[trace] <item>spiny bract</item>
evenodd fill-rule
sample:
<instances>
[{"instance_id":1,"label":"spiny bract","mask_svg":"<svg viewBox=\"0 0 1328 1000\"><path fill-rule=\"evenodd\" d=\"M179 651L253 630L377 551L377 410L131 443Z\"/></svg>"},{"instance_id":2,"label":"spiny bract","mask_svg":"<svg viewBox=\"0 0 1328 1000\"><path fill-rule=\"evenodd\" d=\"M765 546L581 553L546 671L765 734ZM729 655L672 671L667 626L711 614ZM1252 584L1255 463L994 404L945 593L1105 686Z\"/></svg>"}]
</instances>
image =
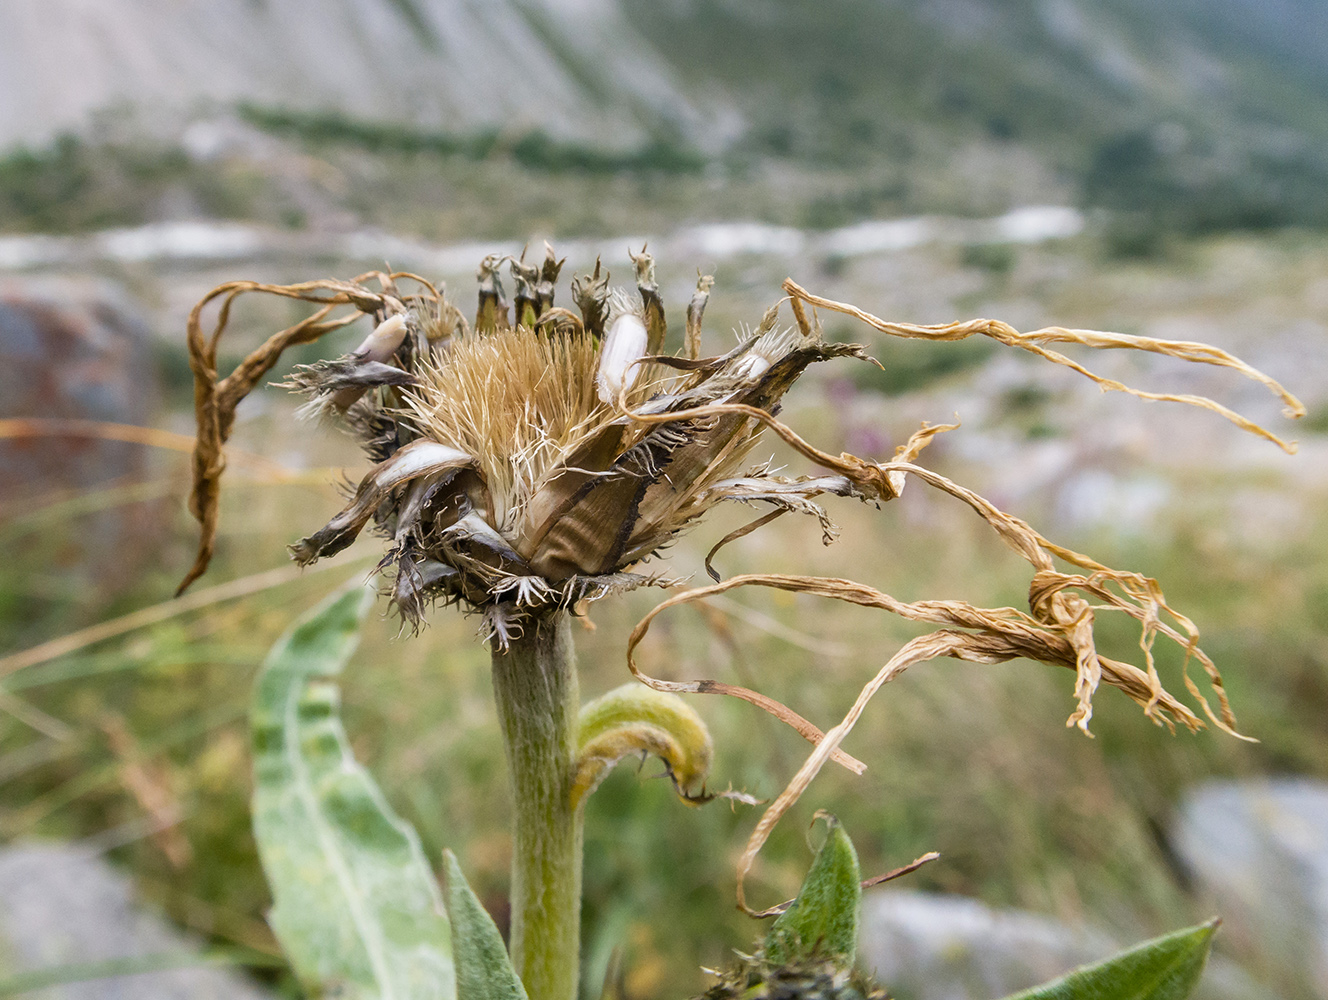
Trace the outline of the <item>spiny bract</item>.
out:
<instances>
[{"instance_id":1,"label":"spiny bract","mask_svg":"<svg viewBox=\"0 0 1328 1000\"><path fill-rule=\"evenodd\" d=\"M740 962L723 976L720 982L695 1000L888 1000L888 992L858 972L844 968L833 961L813 958L777 966L758 958L742 956Z\"/></svg>"}]
</instances>

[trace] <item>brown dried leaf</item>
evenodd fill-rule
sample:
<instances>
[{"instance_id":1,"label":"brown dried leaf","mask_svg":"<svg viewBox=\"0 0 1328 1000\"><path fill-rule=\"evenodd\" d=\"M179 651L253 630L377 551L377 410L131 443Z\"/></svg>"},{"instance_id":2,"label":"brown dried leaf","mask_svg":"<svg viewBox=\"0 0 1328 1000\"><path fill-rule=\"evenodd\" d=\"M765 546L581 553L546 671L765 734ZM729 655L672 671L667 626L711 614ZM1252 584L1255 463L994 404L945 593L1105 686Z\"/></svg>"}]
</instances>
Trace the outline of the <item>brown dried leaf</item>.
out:
<instances>
[{"instance_id":1,"label":"brown dried leaf","mask_svg":"<svg viewBox=\"0 0 1328 1000\"><path fill-rule=\"evenodd\" d=\"M225 467L223 447L232 429L236 407L277 362L287 347L314 341L357 320L361 315L404 309L399 300L385 292L374 292L360 283L374 276L386 287L392 287L395 278L409 275L387 275L374 272L351 281L323 280L287 285L273 285L250 281L234 281L217 286L194 306L188 318L187 342L195 386L195 412L197 432L193 454L193 485L189 509L200 525L200 542L195 562L177 589L177 596L206 571L213 552L217 528L220 479ZM225 377L217 377L217 348L237 298L248 293L270 294L318 305L314 314L268 338ZM209 335L203 332L202 312L215 301L221 300L216 321ZM331 314L338 306L350 306L351 312L336 317Z\"/></svg>"},{"instance_id":2,"label":"brown dried leaf","mask_svg":"<svg viewBox=\"0 0 1328 1000\"><path fill-rule=\"evenodd\" d=\"M1306 415L1304 405L1275 380L1224 351L1204 343L1173 341L1114 333L1054 327L1023 333L998 320L981 319L926 326L885 321L854 306L811 294L791 279L786 279L782 286L791 297L797 312L799 300L854 317L879 331L896 337L942 341L959 341L974 335L987 336L1001 343L1028 351L1054 363L1070 368L1093 381L1105 391L1121 391L1145 400L1182 402L1216 412L1243 429L1276 444L1288 453L1295 453L1296 443L1285 441L1249 419L1206 397L1184 394L1159 394L1134 389L1114 380L1097 375L1066 356L1040 346L1046 343L1075 344L1100 349L1131 349L1160 354L1186 361L1230 368L1266 387L1285 404L1284 414L1295 420Z\"/></svg>"}]
</instances>

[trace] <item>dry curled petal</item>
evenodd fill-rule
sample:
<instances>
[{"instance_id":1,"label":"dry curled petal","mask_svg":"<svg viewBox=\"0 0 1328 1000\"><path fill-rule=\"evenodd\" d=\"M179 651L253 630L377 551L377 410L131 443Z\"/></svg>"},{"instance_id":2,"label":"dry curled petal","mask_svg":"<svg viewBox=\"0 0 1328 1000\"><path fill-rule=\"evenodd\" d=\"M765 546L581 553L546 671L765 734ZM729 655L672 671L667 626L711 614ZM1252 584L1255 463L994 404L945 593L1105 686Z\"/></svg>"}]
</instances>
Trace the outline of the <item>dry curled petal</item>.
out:
<instances>
[{"instance_id":1,"label":"dry curled petal","mask_svg":"<svg viewBox=\"0 0 1328 1000\"><path fill-rule=\"evenodd\" d=\"M1000 509L976 493L914 462L934 436L958 425L922 426L889 462L873 462L845 453L835 456L816 448L767 410L738 400L706 401L667 412L628 411L632 420L645 424L741 416L767 428L803 456L851 484L849 490L829 490L885 503L900 496L910 474L969 505L1031 569L1028 612L1010 608L982 608L960 601L903 602L857 581L799 576L749 574L677 594L654 608L636 627L628 643L627 663L634 676L658 690L732 694L759 706L795 728L816 745L804 764L759 821L738 864L738 902L745 911L761 916L746 903L744 881L769 833L829 759L844 761L840 746L878 689L913 664L945 656L987 665L1021 657L1074 670L1076 706L1067 723L1089 734L1093 696L1102 682L1121 690L1143 707L1148 717L1173 729L1178 722L1193 732L1205 726L1203 719L1164 688L1156 667L1152 646L1159 636L1175 643L1204 668L1217 704L1216 712L1185 670L1183 684L1212 724L1236 736L1236 724L1215 664L1200 648L1194 623L1169 607L1156 581L1136 573L1113 570L1081 554L1049 542L1024 521ZM709 680L678 682L648 677L639 670L632 655L656 616L669 607L699 601L750 584L874 607L940 628L904 644L865 686L842 721L824 734L790 709L745 689ZM1102 349L1129 348L1232 369L1262 384L1284 401L1289 418L1304 415L1304 407L1277 382L1228 354L1208 345L1058 328L1023 334L998 321L982 320L928 327L889 323L852 306L815 296L789 280L784 283L799 328L810 338L814 332L803 303L852 315L879 331L895 336L951 341L981 334L1073 369L1107 390L1122 391L1143 399L1185 402L1217 413L1244 429L1294 452L1294 444L1205 397L1141 392L1096 374L1042 344L1069 343ZM1099 655L1092 630L1098 613L1124 612L1139 623L1143 668ZM784 512L778 505L774 512L724 538L711 552ZM800 503L810 503L811 488L798 493ZM1069 572L1058 569L1057 560L1073 567Z\"/></svg>"}]
</instances>

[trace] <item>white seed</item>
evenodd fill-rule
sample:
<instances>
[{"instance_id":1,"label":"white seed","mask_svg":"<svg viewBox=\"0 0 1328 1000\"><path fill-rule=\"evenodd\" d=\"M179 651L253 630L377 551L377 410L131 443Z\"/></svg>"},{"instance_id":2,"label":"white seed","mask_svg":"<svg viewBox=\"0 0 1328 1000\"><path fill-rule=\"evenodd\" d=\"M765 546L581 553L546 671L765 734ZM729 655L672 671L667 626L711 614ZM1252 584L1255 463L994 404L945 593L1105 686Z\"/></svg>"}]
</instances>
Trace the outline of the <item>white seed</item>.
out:
<instances>
[{"instance_id":1,"label":"white seed","mask_svg":"<svg viewBox=\"0 0 1328 1000\"><path fill-rule=\"evenodd\" d=\"M391 316L376 327L350 356L364 362L386 363L402 344L407 333L406 316L399 313ZM330 403L338 412L343 413L366 393L368 389L361 387L349 387L333 393L330 398ZM322 408L322 403L316 399L309 413L318 413Z\"/></svg>"},{"instance_id":2,"label":"white seed","mask_svg":"<svg viewBox=\"0 0 1328 1000\"><path fill-rule=\"evenodd\" d=\"M646 353L648 337L646 327L640 318L630 313L624 313L615 320L604 339L596 382L599 397L604 403L615 404L624 387L633 384L639 370L633 371L639 361Z\"/></svg>"},{"instance_id":3,"label":"white seed","mask_svg":"<svg viewBox=\"0 0 1328 1000\"><path fill-rule=\"evenodd\" d=\"M398 312L376 326L373 330L352 354L364 361L386 362L402 344L407 332L406 316Z\"/></svg>"},{"instance_id":4,"label":"white seed","mask_svg":"<svg viewBox=\"0 0 1328 1000\"><path fill-rule=\"evenodd\" d=\"M377 467L374 473L377 489L385 490L424 474L472 464L472 457L461 451L440 443L426 440L420 440L407 445Z\"/></svg>"}]
</instances>

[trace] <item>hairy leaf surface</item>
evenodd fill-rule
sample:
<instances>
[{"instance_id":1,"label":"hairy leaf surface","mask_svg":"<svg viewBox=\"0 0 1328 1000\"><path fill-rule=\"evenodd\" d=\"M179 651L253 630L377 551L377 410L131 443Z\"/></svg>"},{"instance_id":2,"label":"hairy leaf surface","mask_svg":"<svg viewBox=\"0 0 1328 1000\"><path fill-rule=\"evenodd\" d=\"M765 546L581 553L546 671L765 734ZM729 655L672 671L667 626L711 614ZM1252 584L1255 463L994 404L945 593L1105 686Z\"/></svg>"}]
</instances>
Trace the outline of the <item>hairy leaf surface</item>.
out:
<instances>
[{"instance_id":1,"label":"hairy leaf surface","mask_svg":"<svg viewBox=\"0 0 1328 1000\"><path fill-rule=\"evenodd\" d=\"M784 913L779 916L771 928L765 944L765 956L770 961L783 964L814 957L840 959L845 967L851 967L854 961L861 899L860 868L856 852L849 838L835 817L823 814L828 822L828 833L796 898Z\"/></svg>"},{"instance_id":2,"label":"hairy leaf surface","mask_svg":"<svg viewBox=\"0 0 1328 1000\"><path fill-rule=\"evenodd\" d=\"M274 646L260 674L252 706L255 766L254 827L262 862L275 900L268 918L300 980L312 994L371 1000L453 1000L455 992L450 931L441 894L414 830L394 813L369 773L354 758L339 716L339 690L334 680L358 644L360 625L374 595L358 585L335 595L302 619Z\"/></svg>"},{"instance_id":3,"label":"hairy leaf surface","mask_svg":"<svg viewBox=\"0 0 1328 1000\"><path fill-rule=\"evenodd\" d=\"M452 927L455 956L458 1000L527 1000L527 994L513 967L501 935L493 920L467 882L453 853L444 850L447 907Z\"/></svg>"},{"instance_id":4,"label":"hairy leaf surface","mask_svg":"<svg viewBox=\"0 0 1328 1000\"><path fill-rule=\"evenodd\" d=\"M1202 974L1218 922L1213 921L1153 939L1096 964L1078 969L1055 981L1012 996L1005 1000L1183 1000L1191 994Z\"/></svg>"}]
</instances>

